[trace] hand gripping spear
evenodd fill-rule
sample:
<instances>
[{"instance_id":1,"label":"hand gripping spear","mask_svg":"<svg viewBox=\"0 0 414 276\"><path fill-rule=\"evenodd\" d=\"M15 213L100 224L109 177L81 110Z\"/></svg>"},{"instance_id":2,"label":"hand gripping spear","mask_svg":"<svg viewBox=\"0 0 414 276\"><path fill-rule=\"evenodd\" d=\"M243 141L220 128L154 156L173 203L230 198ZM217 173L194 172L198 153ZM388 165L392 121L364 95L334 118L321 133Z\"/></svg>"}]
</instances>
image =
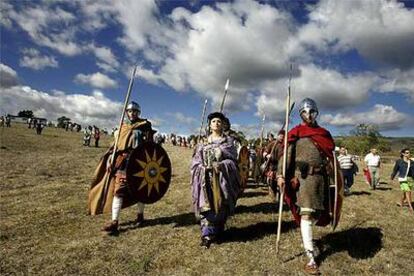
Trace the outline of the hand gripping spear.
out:
<instances>
[{"instance_id":1,"label":"hand gripping spear","mask_svg":"<svg viewBox=\"0 0 414 276\"><path fill-rule=\"evenodd\" d=\"M290 72L288 88L286 103L285 125L284 150L283 156L282 173L283 178L286 179L287 162L288 140L288 134L290 106L291 90L292 65L291 63L290 68ZM284 192L285 192L284 188L283 188L280 193L279 205L278 222L277 234L276 249L276 253L280 252L279 251L279 246L281 229L282 219L283 204L284 198Z\"/></svg>"},{"instance_id":2,"label":"hand gripping spear","mask_svg":"<svg viewBox=\"0 0 414 276\"><path fill-rule=\"evenodd\" d=\"M224 108L224 105L228 90L230 79L228 78L225 85L225 89L224 94L220 108L220 113L222 113Z\"/></svg>"},{"instance_id":3,"label":"hand gripping spear","mask_svg":"<svg viewBox=\"0 0 414 276\"><path fill-rule=\"evenodd\" d=\"M113 169L114 161L117 149L119 138L125 115L125 111L128 104L135 76L136 71L137 69L137 65L135 65L130 78L127 92L122 112L120 121L117 135L115 137L115 141L113 150L110 161L110 169L109 173L111 174ZM105 184L103 188L103 193L101 199L101 205L102 209L105 202L106 196L108 191L109 185L110 176L109 175L106 179Z\"/></svg>"}]
</instances>

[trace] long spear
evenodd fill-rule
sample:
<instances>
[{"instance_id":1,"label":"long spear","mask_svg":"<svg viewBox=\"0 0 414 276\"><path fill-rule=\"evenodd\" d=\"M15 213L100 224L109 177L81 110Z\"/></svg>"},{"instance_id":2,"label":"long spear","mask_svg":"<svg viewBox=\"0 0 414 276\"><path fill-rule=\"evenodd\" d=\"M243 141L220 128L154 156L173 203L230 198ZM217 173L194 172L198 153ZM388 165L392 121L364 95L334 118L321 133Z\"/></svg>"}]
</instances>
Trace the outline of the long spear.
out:
<instances>
[{"instance_id":1,"label":"long spear","mask_svg":"<svg viewBox=\"0 0 414 276\"><path fill-rule=\"evenodd\" d=\"M261 136L260 137L260 148L262 148L263 144L264 128L265 121L266 117L266 116L264 113L262 120Z\"/></svg>"},{"instance_id":2,"label":"long spear","mask_svg":"<svg viewBox=\"0 0 414 276\"><path fill-rule=\"evenodd\" d=\"M220 113L222 113L224 108L224 105L228 90L230 79L228 78L225 85L225 89L224 94L220 108Z\"/></svg>"},{"instance_id":3,"label":"long spear","mask_svg":"<svg viewBox=\"0 0 414 276\"><path fill-rule=\"evenodd\" d=\"M135 75L137 69L137 65L135 65L130 78L126 96L120 121L117 135L115 137L115 142L112 154L111 156L110 169L109 173L112 173L113 166L115 162L114 161L117 149L119 138L125 115L125 111L127 107L129 100L134 81ZM105 199L108 191L110 177L108 176L105 182L105 184L103 188L103 197L101 198ZM102 200L101 204L102 209L105 201L106 200Z\"/></svg>"},{"instance_id":4,"label":"long spear","mask_svg":"<svg viewBox=\"0 0 414 276\"><path fill-rule=\"evenodd\" d=\"M282 175L285 180L286 178L287 161L288 139L288 132L290 107L291 89L292 67L292 63L290 66L290 72L288 88L287 95L286 104L285 125L284 148L283 158L282 171ZM279 251L279 247L281 228L282 220L283 202L285 189L283 188L280 193L279 205L278 222L277 234L276 249L276 253L280 252Z\"/></svg>"},{"instance_id":5,"label":"long spear","mask_svg":"<svg viewBox=\"0 0 414 276\"><path fill-rule=\"evenodd\" d=\"M205 113L207 105L208 99L205 99L204 105L202 113L201 123L198 139L198 143L200 140L200 138L202 134L202 131L204 123L205 117Z\"/></svg>"},{"instance_id":6,"label":"long spear","mask_svg":"<svg viewBox=\"0 0 414 276\"><path fill-rule=\"evenodd\" d=\"M267 169L270 163L271 158L267 159L264 167L264 171L267 171ZM289 114L289 118L290 116L290 115L295 105L295 102L293 102L290 107ZM276 148L276 143L275 143L271 150L270 155L271 156L273 156L275 148ZM284 123L280 129L285 129L285 123Z\"/></svg>"}]
</instances>

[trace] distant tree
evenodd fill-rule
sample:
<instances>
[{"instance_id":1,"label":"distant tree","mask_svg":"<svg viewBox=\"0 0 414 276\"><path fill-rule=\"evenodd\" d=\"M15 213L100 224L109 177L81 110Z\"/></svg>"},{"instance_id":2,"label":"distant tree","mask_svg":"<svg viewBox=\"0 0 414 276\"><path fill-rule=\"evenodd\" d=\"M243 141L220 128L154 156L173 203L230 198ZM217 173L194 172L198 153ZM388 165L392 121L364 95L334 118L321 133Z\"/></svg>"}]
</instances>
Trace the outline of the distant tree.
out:
<instances>
[{"instance_id":1,"label":"distant tree","mask_svg":"<svg viewBox=\"0 0 414 276\"><path fill-rule=\"evenodd\" d=\"M347 147L350 152L358 154L364 154L368 152L372 148L376 148L382 152L391 151L391 145L389 141L383 137L379 131L377 126L373 125L365 124L360 124L350 131L350 136L344 137L340 140L337 141L339 146L343 146Z\"/></svg>"},{"instance_id":2,"label":"distant tree","mask_svg":"<svg viewBox=\"0 0 414 276\"><path fill-rule=\"evenodd\" d=\"M23 111L19 111L18 114L19 117L32 118L34 117L33 111L31 110L21 110Z\"/></svg>"},{"instance_id":3,"label":"distant tree","mask_svg":"<svg viewBox=\"0 0 414 276\"><path fill-rule=\"evenodd\" d=\"M71 119L67 117L63 116L58 118L57 119L57 124L58 128L64 128L66 125Z\"/></svg>"}]
</instances>

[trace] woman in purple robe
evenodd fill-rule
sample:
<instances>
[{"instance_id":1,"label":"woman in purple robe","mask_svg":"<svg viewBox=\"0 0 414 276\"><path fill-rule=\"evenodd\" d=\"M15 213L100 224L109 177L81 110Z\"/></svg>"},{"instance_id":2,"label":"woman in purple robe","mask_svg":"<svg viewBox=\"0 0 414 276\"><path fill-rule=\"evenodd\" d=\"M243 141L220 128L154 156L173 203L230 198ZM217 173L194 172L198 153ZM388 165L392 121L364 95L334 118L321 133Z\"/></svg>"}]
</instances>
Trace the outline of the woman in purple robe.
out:
<instances>
[{"instance_id":1,"label":"woman in purple robe","mask_svg":"<svg viewBox=\"0 0 414 276\"><path fill-rule=\"evenodd\" d=\"M213 112L208 117L208 131L209 135L206 142L198 145L193 156L191 169L192 181L192 201L196 217L200 220L201 232L201 246L209 248L211 243L215 241L217 237L224 229L224 225L229 215L233 214L239 192L240 181L237 164L237 153L231 138L223 134L223 123L226 118L221 112Z\"/></svg>"}]
</instances>

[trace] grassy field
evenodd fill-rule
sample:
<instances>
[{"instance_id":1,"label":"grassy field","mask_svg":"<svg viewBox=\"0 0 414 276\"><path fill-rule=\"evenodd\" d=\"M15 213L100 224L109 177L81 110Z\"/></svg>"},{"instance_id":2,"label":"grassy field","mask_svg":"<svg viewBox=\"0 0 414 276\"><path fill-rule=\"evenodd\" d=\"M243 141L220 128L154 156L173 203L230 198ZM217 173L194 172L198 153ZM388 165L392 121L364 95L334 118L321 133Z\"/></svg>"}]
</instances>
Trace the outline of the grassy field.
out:
<instances>
[{"instance_id":1,"label":"grassy field","mask_svg":"<svg viewBox=\"0 0 414 276\"><path fill-rule=\"evenodd\" d=\"M0 128L0 184L1 206L0 239L1 252L0 267L1 275L171 275L301 275L305 259L302 253L300 230L295 227L289 212L284 211L280 251L278 256L275 252L277 209L263 187L250 185L238 203L237 212L227 223L224 241L206 250L199 248L199 229L191 212L189 164L191 160L191 150L167 145L165 147L172 161L173 175L169 190L163 199L155 204L146 206L146 224L140 228L133 228L131 222L135 217L136 211L135 205L121 212L121 233L117 237L101 234L100 227L109 219L108 215L92 217L87 215L87 194L93 170L111 140L104 137L101 148L83 147L81 134L60 129L45 129L42 135L36 135L34 130L16 124L9 128ZM336 231L332 232L330 228L315 228L315 240L320 252L319 259L322 275L414 275L414 217L407 208L397 208L396 203L400 195L398 185L389 181L392 164L387 162L383 167L381 185L378 190L370 191L359 174L353 189L353 195L347 197L344 203L342 219Z\"/></svg>"}]
</instances>

